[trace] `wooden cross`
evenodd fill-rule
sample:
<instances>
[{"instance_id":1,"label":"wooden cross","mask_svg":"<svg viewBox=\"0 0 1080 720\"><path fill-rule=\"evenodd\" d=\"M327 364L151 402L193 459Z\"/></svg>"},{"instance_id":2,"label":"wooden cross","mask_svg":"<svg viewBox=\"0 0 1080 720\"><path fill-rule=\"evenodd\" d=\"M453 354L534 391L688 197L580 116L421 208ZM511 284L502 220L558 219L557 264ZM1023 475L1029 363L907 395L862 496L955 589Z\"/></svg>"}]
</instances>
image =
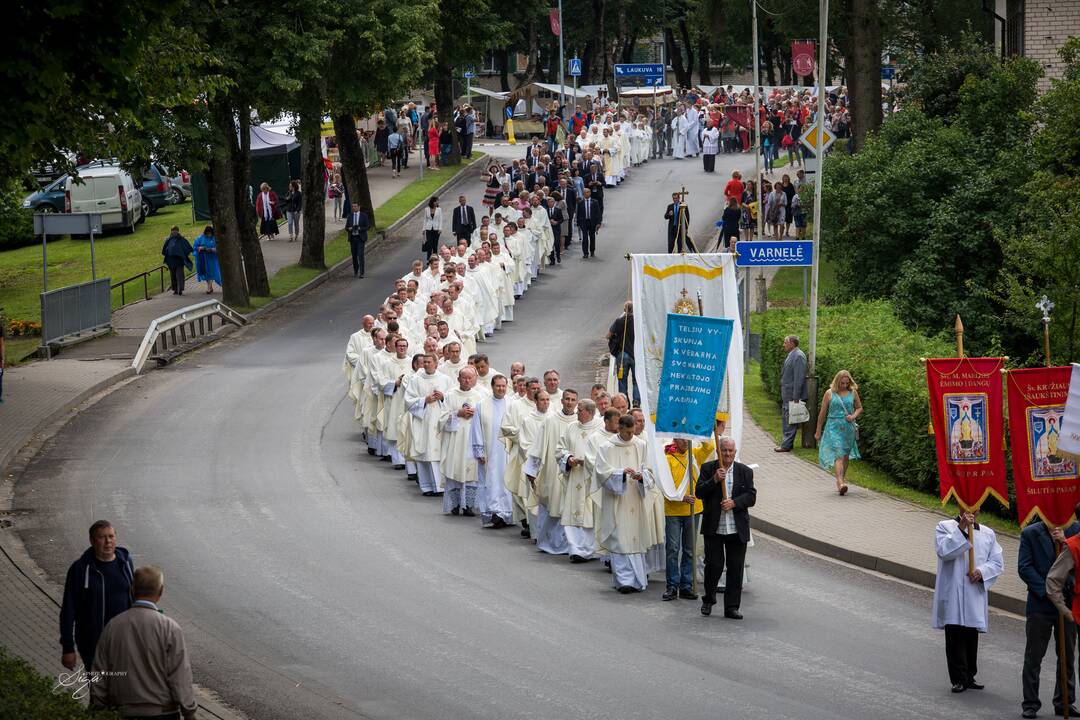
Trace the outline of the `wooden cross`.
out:
<instances>
[{"instance_id":1,"label":"wooden cross","mask_svg":"<svg viewBox=\"0 0 1080 720\"><path fill-rule=\"evenodd\" d=\"M680 194L680 197L681 201L685 201L685 197L690 193L685 189L685 186L682 186Z\"/></svg>"}]
</instances>

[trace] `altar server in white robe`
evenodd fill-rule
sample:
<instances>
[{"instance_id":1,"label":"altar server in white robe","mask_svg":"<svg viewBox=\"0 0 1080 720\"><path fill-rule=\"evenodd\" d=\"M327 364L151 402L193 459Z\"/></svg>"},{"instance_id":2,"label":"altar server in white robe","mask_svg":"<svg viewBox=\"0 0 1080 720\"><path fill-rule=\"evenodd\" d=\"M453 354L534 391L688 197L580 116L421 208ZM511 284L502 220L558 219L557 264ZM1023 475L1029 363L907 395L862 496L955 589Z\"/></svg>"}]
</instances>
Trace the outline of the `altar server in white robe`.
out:
<instances>
[{"instance_id":1,"label":"altar server in white robe","mask_svg":"<svg viewBox=\"0 0 1080 720\"><path fill-rule=\"evenodd\" d=\"M688 122L684 108L680 105L676 112L676 116L671 120L673 158L678 159L684 159L687 155L687 144Z\"/></svg>"},{"instance_id":2,"label":"altar server in white robe","mask_svg":"<svg viewBox=\"0 0 1080 720\"><path fill-rule=\"evenodd\" d=\"M458 372L458 387L448 393L444 405L442 428L442 458L440 466L444 481L443 513L474 517L476 505L477 462L472 452L471 439L471 428L478 406L484 398L484 393L475 387L477 374L472 366L466 366Z\"/></svg>"},{"instance_id":3,"label":"altar server in white robe","mask_svg":"<svg viewBox=\"0 0 1080 720\"><path fill-rule=\"evenodd\" d=\"M470 426L472 453L477 462L477 504L483 526L499 529L511 524L513 515L513 499L504 481L508 458L506 447L500 440L501 426L510 402L507 397L508 382L505 376L494 373L490 386L490 394L477 407L477 413Z\"/></svg>"},{"instance_id":4,"label":"altar server in white robe","mask_svg":"<svg viewBox=\"0 0 1080 720\"><path fill-rule=\"evenodd\" d=\"M411 359L408 354L409 341L400 336L394 341L395 353L391 374L393 378L389 388L384 388L384 392L389 389L389 400L386 404L384 422L384 438L388 447L392 465L396 469L404 469L406 460L399 447L401 418L405 412L405 380L412 374Z\"/></svg>"},{"instance_id":5,"label":"altar server in white robe","mask_svg":"<svg viewBox=\"0 0 1080 720\"><path fill-rule=\"evenodd\" d=\"M695 157L700 153L701 149L699 134L701 128L700 121L700 115L695 106L689 105L686 111L687 126L686 145L686 155Z\"/></svg>"},{"instance_id":6,"label":"altar server in white robe","mask_svg":"<svg viewBox=\"0 0 1080 720\"><path fill-rule=\"evenodd\" d=\"M976 522L976 513L963 511L958 518L943 520L936 525L935 544L937 559L937 570L933 602L933 628L945 630L946 658L953 693L957 693L969 689L982 689L982 685L976 682L978 635L988 630L988 593L1004 569L1002 549L996 540L995 533L989 528ZM970 572L968 554L972 547L967 535L970 530L974 534L974 570Z\"/></svg>"},{"instance_id":7,"label":"altar server in white robe","mask_svg":"<svg viewBox=\"0 0 1080 720\"><path fill-rule=\"evenodd\" d=\"M610 555L613 586L622 594L644 590L647 586L648 573L663 566L663 544L651 544L655 533L646 511L646 503L654 501L654 496L659 493L652 471L647 466L648 459L645 440L634 435L634 418L630 415L623 415L618 422L618 433L600 447L596 464L596 484L600 486L591 494L597 513L595 517L597 539Z\"/></svg>"},{"instance_id":8,"label":"altar server in white robe","mask_svg":"<svg viewBox=\"0 0 1080 720\"><path fill-rule=\"evenodd\" d=\"M532 489L528 507L535 517L535 522L531 522L538 549L549 554L568 554L568 546L565 533L559 520L563 489L557 451L564 432L576 419L577 392L569 389L561 393L561 404L548 413L540 428L539 434L529 451L524 471L529 479Z\"/></svg>"},{"instance_id":9,"label":"altar server in white robe","mask_svg":"<svg viewBox=\"0 0 1080 720\"><path fill-rule=\"evenodd\" d=\"M444 413L446 395L453 386L452 380L445 374L438 371L436 355L428 353L423 357L423 369L412 377L407 387L405 400L410 416L410 433L411 457L416 463L419 483L424 496L442 495L442 481L440 469L441 451L440 421Z\"/></svg>"},{"instance_id":10,"label":"altar server in white robe","mask_svg":"<svg viewBox=\"0 0 1080 720\"><path fill-rule=\"evenodd\" d=\"M593 558L596 551L593 504L590 498L597 454L600 445L608 439L601 418L597 416L596 404L591 400L582 398L577 405L576 421L566 428L556 452L561 470L562 493L559 516L566 538L571 562L580 563Z\"/></svg>"}]
</instances>

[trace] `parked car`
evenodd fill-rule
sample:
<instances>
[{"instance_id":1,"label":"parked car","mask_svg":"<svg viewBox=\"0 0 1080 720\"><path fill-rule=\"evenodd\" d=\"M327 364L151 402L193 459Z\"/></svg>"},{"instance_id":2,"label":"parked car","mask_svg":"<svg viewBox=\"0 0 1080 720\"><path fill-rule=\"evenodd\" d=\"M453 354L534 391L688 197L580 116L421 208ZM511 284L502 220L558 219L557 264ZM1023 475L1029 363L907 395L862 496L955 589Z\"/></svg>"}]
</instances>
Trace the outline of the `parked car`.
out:
<instances>
[{"instance_id":1,"label":"parked car","mask_svg":"<svg viewBox=\"0 0 1080 720\"><path fill-rule=\"evenodd\" d=\"M192 188L190 174L186 171L182 170L175 174L170 174L170 204L178 204L182 203L191 196Z\"/></svg>"},{"instance_id":2,"label":"parked car","mask_svg":"<svg viewBox=\"0 0 1080 720\"><path fill-rule=\"evenodd\" d=\"M65 211L65 192L68 175L64 175L26 197L23 202L22 207L38 213L59 213Z\"/></svg>"},{"instance_id":3,"label":"parked car","mask_svg":"<svg viewBox=\"0 0 1080 720\"><path fill-rule=\"evenodd\" d=\"M146 214L154 214L159 209L172 203L172 189L170 177L161 165L153 162L149 167L143 170L141 174L141 184L139 188L145 202L149 204Z\"/></svg>"},{"instance_id":4,"label":"parked car","mask_svg":"<svg viewBox=\"0 0 1080 720\"><path fill-rule=\"evenodd\" d=\"M102 214L102 229L122 229L126 232L133 233L138 222L142 222L146 215L146 202L129 173L115 166L97 166L80 169L78 179L69 176L65 182L65 212L90 212Z\"/></svg>"}]
</instances>

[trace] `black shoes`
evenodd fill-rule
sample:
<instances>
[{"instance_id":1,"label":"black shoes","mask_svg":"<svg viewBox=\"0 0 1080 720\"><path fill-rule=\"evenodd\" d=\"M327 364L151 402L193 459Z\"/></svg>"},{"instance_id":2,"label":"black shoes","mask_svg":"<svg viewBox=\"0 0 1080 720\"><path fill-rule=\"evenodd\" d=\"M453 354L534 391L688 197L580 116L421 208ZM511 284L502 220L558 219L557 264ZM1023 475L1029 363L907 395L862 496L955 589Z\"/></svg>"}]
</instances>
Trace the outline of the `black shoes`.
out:
<instances>
[{"instance_id":1,"label":"black shoes","mask_svg":"<svg viewBox=\"0 0 1080 720\"><path fill-rule=\"evenodd\" d=\"M571 563L575 564L586 563L590 559L577 555L571 554L569 557Z\"/></svg>"},{"instance_id":2,"label":"black shoes","mask_svg":"<svg viewBox=\"0 0 1080 720\"><path fill-rule=\"evenodd\" d=\"M619 586L617 589L618 592L625 595L635 593L640 591L630 586Z\"/></svg>"},{"instance_id":3,"label":"black shoes","mask_svg":"<svg viewBox=\"0 0 1080 720\"><path fill-rule=\"evenodd\" d=\"M951 690L952 693L960 693L964 692L967 688L966 684L960 683L953 683Z\"/></svg>"},{"instance_id":4,"label":"black shoes","mask_svg":"<svg viewBox=\"0 0 1080 720\"><path fill-rule=\"evenodd\" d=\"M451 509L450 514L454 516L458 516L460 513L459 507L455 507Z\"/></svg>"},{"instance_id":5,"label":"black shoes","mask_svg":"<svg viewBox=\"0 0 1080 720\"><path fill-rule=\"evenodd\" d=\"M1031 708L1027 708L1022 711L1021 718L1033 718L1037 717L1037 711ZM1060 715L1062 714L1060 711L1055 714ZM1070 711L1070 716L1072 715Z\"/></svg>"},{"instance_id":6,"label":"black shoes","mask_svg":"<svg viewBox=\"0 0 1080 720\"><path fill-rule=\"evenodd\" d=\"M527 527L523 529L522 529L520 533L520 537L527 539L531 538L531 534L529 529Z\"/></svg>"},{"instance_id":7,"label":"black shoes","mask_svg":"<svg viewBox=\"0 0 1080 720\"><path fill-rule=\"evenodd\" d=\"M384 456L381 456L380 461L381 462L390 462L392 458L388 455Z\"/></svg>"},{"instance_id":8,"label":"black shoes","mask_svg":"<svg viewBox=\"0 0 1080 720\"><path fill-rule=\"evenodd\" d=\"M410 480L416 483L418 483L418 475L416 474L408 474L407 476L407 480Z\"/></svg>"},{"instance_id":9,"label":"black shoes","mask_svg":"<svg viewBox=\"0 0 1080 720\"><path fill-rule=\"evenodd\" d=\"M724 611L724 617L728 619L740 620L743 619L743 615L738 610L734 609L729 609Z\"/></svg>"},{"instance_id":10,"label":"black shoes","mask_svg":"<svg viewBox=\"0 0 1080 720\"><path fill-rule=\"evenodd\" d=\"M978 683L971 679L966 685L967 689L977 690L981 690L985 688L985 685Z\"/></svg>"},{"instance_id":11,"label":"black shoes","mask_svg":"<svg viewBox=\"0 0 1080 720\"><path fill-rule=\"evenodd\" d=\"M678 597L682 599L692 600L696 600L700 597L690 589L679 589L678 593Z\"/></svg>"},{"instance_id":12,"label":"black shoes","mask_svg":"<svg viewBox=\"0 0 1080 720\"><path fill-rule=\"evenodd\" d=\"M367 453L371 456L372 456L376 455L376 451L373 449L372 448L368 448Z\"/></svg>"},{"instance_id":13,"label":"black shoes","mask_svg":"<svg viewBox=\"0 0 1080 720\"><path fill-rule=\"evenodd\" d=\"M462 516L467 517L475 517L475 514L472 509L467 507L462 510Z\"/></svg>"},{"instance_id":14,"label":"black shoes","mask_svg":"<svg viewBox=\"0 0 1080 720\"><path fill-rule=\"evenodd\" d=\"M430 497L435 496L436 493L433 491L423 491L422 496L426 497Z\"/></svg>"},{"instance_id":15,"label":"black shoes","mask_svg":"<svg viewBox=\"0 0 1080 720\"><path fill-rule=\"evenodd\" d=\"M1080 718L1080 711L1074 706L1070 705L1069 708L1069 714L1068 712L1070 718ZM1063 710L1060 708L1055 710L1055 716L1064 716ZM1034 715L1031 716L1034 717Z\"/></svg>"},{"instance_id":16,"label":"black shoes","mask_svg":"<svg viewBox=\"0 0 1080 720\"><path fill-rule=\"evenodd\" d=\"M700 609L701 615L707 617L711 615L712 609L712 603L703 602Z\"/></svg>"},{"instance_id":17,"label":"black shoes","mask_svg":"<svg viewBox=\"0 0 1080 720\"><path fill-rule=\"evenodd\" d=\"M501 529L507 527L507 523L497 514L492 516L492 522L491 526L495 529Z\"/></svg>"},{"instance_id":18,"label":"black shoes","mask_svg":"<svg viewBox=\"0 0 1080 720\"><path fill-rule=\"evenodd\" d=\"M669 587L665 591L662 596L662 601L672 601L678 598L679 593L677 589Z\"/></svg>"}]
</instances>

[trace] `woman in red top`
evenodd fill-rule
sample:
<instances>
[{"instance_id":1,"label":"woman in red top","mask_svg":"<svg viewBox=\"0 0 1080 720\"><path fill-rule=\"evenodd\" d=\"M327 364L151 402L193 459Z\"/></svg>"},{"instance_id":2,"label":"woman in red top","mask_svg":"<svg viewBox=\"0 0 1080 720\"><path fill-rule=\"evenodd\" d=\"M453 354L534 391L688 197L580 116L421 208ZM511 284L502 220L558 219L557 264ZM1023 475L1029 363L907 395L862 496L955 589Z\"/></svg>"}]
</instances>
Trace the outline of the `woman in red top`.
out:
<instances>
[{"instance_id":1,"label":"woman in red top","mask_svg":"<svg viewBox=\"0 0 1080 720\"><path fill-rule=\"evenodd\" d=\"M729 200L733 198L737 200L741 201L745 187L741 179L741 174L738 170L732 172L732 179L727 182L724 193L726 199Z\"/></svg>"},{"instance_id":2,"label":"woman in red top","mask_svg":"<svg viewBox=\"0 0 1080 720\"><path fill-rule=\"evenodd\" d=\"M438 168L440 153L440 128L438 123L433 116L429 124L427 133L428 153L428 167L433 170Z\"/></svg>"}]
</instances>

